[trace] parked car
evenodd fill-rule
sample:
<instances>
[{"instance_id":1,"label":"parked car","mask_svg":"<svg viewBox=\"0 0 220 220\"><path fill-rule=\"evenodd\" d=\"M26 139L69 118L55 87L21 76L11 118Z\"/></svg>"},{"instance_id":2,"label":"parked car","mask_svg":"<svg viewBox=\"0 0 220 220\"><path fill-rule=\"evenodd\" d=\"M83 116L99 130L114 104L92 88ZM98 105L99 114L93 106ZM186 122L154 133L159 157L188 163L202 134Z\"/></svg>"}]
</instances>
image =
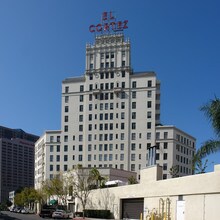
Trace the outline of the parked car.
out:
<instances>
[{"instance_id":1,"label":"parked car","mask_svg":"<svg viewBox=\"0 0 220 220\"><path fill-rule=\"evenodd\" d=\"M43 217L47 217L51 218L53 213L55 210L53 209L42 209L39 214L40 217L45 218Z\"/></svg>"},{"instance_id":2,"label":"parked car","mask_svg":"<svg viewBox=\"0 0 220 220\"><path fill-rule=\"evenodd\" d=\"M34 214L34 211L28 208L23 208L21 211L22 214Z\"/></svg>"},{"instance_id":3,"label":"parked car","mask_svg":"<svg viewBox=\"0 0 220 220\"><path fill-rule=\"evenodd\" d=\"M57 210L53 212L52 217L52 218L57 219L55 218L64 219L68 219L69 218L69 214L64 210Z\"/></svg>"}]
</instances>

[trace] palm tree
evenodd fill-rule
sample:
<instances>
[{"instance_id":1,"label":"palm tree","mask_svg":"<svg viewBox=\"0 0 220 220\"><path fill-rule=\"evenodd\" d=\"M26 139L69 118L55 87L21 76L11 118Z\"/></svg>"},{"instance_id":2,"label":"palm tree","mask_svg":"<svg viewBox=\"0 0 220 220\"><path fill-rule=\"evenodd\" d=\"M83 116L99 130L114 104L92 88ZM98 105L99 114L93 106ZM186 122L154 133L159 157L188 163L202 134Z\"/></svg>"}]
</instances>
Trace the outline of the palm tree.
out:
<instances>
[{"instance_id":1,"label":"palm tree","mask_svg":"<svg viewBox=\"0 0 220 220\"><path fill-rule=\"evenodd\" d=\"M216 99L211 100L206 104L199 109L204 112L206 117L208 118L211 123L212 126L217 139L211 139L203 143L203 144L197 152L195 156L195 158L201 159L212 153L215 153L220 150L220 99L216 97L214 98Z\"/></svg>"},{"instance_id":2,"label":"palm tree","mask_svg":"<svg viewBox=\"0 0 220 220\"><path fill-rule=\"evenodd\" d=\"M97 168L95 167L91 169L90 172L90 178L96 182L96 186L97 188L101 187L103 179L104 181L105 179L105 178L101 176L101 175Z\"/></svg>"}]
</instances>

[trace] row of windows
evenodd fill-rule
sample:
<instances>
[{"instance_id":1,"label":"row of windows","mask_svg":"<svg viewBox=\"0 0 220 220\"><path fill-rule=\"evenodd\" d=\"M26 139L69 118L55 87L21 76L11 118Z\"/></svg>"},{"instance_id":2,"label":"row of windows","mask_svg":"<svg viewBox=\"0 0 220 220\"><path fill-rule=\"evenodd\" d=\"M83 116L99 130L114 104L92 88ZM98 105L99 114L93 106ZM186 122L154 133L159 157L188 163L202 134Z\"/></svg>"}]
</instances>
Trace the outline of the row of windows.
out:
<instances>
[{"instance_id":1,"label":"row of windows","mask_svg":"<svg viewBox=\"0 0 220 220\"><path fill-rule=\"evenodd\" d=\"M188 164L192 163L191 162L191 160L189 160L189 159L179 155L176 155L176 160L181 163Z\"/></svg>"},{"instance_id":2,"label":"row of windows","mask_svg":"<svg viewBox=\"0 0 220 220\"><path fill-rule=\"evenodd\" d=\"M161 137L161 133L160 132L156 132L156 140L158 140L162 138L163 139L168 139L168 132L163 132L163 137Z\"/></svg>"},{"instance_id":3,"label":"row of windows","mask_svg":"<svg viewBox=\"0 0 220 220\"><path fill-rule=\"evenodd\" d=\"M136 102L132 102L131 104L131 108L136 110L137 106ZM147 108L152 108L152 103L151 101L147 101ZM83 112L84 110L84 105L79 105L79 112ZM125 109L125 102L121 102L120 104L120 108L123 109ZM109 109L112 110L114 109L114 105L113 103L109 103ZM69 112L69 106L65 106L64 109L64 110L66 113ZM89 111L92 111L93 109L93 104L89 104L88 109L89 107ZM108 98L108 93L105 93L105 97L103 93L102 93L103 94L103 98ZM102 105L100 105L100 110L104 110L103 109L104 104ZM119 108L119 103L116 103L115 108ZM97 103L96 105L95 103L95 109L99 108L98 107ZM108 105L105 105L106 108L108 108Z\"/></svg>"},{"instance_id":4,"label":"row of windows","mask_svg":"<svg viewBox=\"0 0 220 220\"><path fill-rule=\"evenodd\" d=\"M194 156L194 151L191 150L186 147L185 147L181 145L177 144L176 147L176 149L177 151L182 153L186 155L190 155Z\"/></svg>"},{"instance_id":5,"label":"row of windows","mask_svg":"<svg viewBox=\"0 0 220 220\"><path fill-rule=\"evenodd\" d=\"M100 67L101 69L106 68L114 68L115 66L115 62L111 61L112 62L102 62L101 60ZM126 65L126 61L124 60L122 60L121 65L123 67L127 66ZM90 67L89 65L90 70L94 69L94 64L92 63L90 63Z\"/></svg>"},{"instance_id":6,"label":"row of windows","mask_svg":"<svg viewBox=\"0 0 220 220\"><path fill-rule=\"evenodd\" d=\"M96 120L97 120L99 116L99 121L100 120L104 120L102 119L109 120L114 120L114 113L106 113L104 114L102 113L98 115L96 114L90 114L88 115L88 119L89 121ZM125 112L120 112L122 113L115 113L115 119L119 119L119 117L120 115L120 119L125 119ZM83 122L84 121L83 118L84 120L84 115L79 115L79 122ZM147 117L149 120L152 116L152 115L151 111L148 111L147 113ZM131 118L134 119L136 119L136 112L132 112ZM64 116L64 122L68 122L69 120L69 116ZM65 127L64 130L66 131Z\"/></svg>"},{"instance_id":7,"label":"row of windows","mask_svg":"<svg viewBox=\"0 0 220 220\"><path fill-rule=\"evenodd\" d=\"M190 146L194 148L195 147L195 143L189 139L185 137L184 137L181 135L177 134L176 137L177 140L182 143L188 146Z\"/></svg>"},{"instance_id":8,"label":"row of windows","mask_svg":"<svg viewBox=\"0 0 220 220\"><path fill-rule=\"evenodd\" d=\"M125 158L123 153L119 154L97 154L99 155L93 154L88 154L87 159L89 161L95 160L102 161L113 161L113 159L116 160L124 161ZM143 156L143 154L137 154L133 153L130 155L131 161L141 160ZM56 162L60 162L60 155L56 155L56 158L55 157L54 159L54 155L50 155L50 162ZM81 155L78 155L78 161L82 161L83 159L83 155L79 154ZM68 155L64 155L63 160L63 161L68 162ZM76 155L72 155L72 160L74 161L76 159ZM148 154L146 154L144 159L147 161L148 159ZM54 160L56 159L56 161Z\"/></svg>"},{"instance_id":9,"label":"row of windows","mask_svg":"<svg viewBox=\"0 0 220 220\"><path fill-rule=\"evenodd\" d=\"M94 126L94 130L100 130L98 131L106 130L104 131L118 129L124 130L125 128L125 123L121 122L123 123L116 123L115 125L112 123L99 124L99 126L96 124L88 124L88 131L92 131ZM136 122L132 122L131 125L131 129L134 130L136 129ZM147 122L147 126L146 127L147 129L151 129L152 128L152 124L151 122ZM79 132L83 132L84 130L84 128L82 124L80 124L79 127ZM66 124L64 127L64 132L68 132L68 127ZM147 136L147 139L149 139L151 138L151 133L146 133L148 134L146 135L150 134L150 138ZM114 119L110 117L110 120L112 120ZM107 120L109 119L104 119ZM101 120L103 120L102 118Z\"/></svg>"},{"instance_id":10,"label":"row of windows","mask_svg":"<svg viewBox=\"0 0 220 220\"><path fill-rule=\"evenodd\" d=\"M100 73L100 77L101 79L105 79L114 78L114 72L107 72L105 73ZM147 87L152 87L152 80L148 80L147 83ZM132 83L132 88L137 88L137 83L138 82L134 81ZM83 92L84 90L84 85L80 85L80 92ZM69 86L66 86L65 89L65 93L69 93ZM113 89L114 88L114 84L110 83L110 84L109 88ZM122 71L121 73L122 77L125 77L125 71ZM93 79L93 75L91 73L90 75L90 79ZM122 82L122 89L124 84L124 88L125 86L125 82ZM119 82L117 82L116 87L119 87ZM92 85L91 83L90 90L92 90ZM101 84L100 87L101 89ZM104 89L104 84L103 87Z\"/></svg>"},{"instance_id":11,"label":"row of windows","mask_svg":"<svg viewBox=\"0 0 220 220\"><path fill-rule=\"evenodd\" d=\"M50 171L59 171L61 170L60 165L50 165ZM98 165L101 169L101 167L108 167L110 168L114 166L111 164L100 164ZM117 169L119 168L123 170L124 168L124 164L117 165L119 164L114 164L115 168ZM63 165L63 170L66 171L68 170L68 165ZM131 167L132 171L135 171L135 164L131 164ZM53 179L54 177L54 175L52 174L50 174L50 179ZM92 167L92 165L90 164L88 164L88 167ZM73 164L72 168L76 167ZM139 165L139 170L141 167L141 165ZM96 166L97 165L93 166L96 167Z\"/></svg>"},{"instance_id":12,"label":"row of windows","mask_svg":"<svg viewBox=\"0 0 220 220\"><path fill-rule=\"evenodd\" d=\"M103 72L98 75L96 72L95 77L97 77L95 78L100 77L100 79L109 79L109 78L113 79L115 76L116 74L117 76L117 77L121 75L122 78L126 77L125 76L125 71L122 71L121 74L118 72L117 73L111 72L105 72L105 73ZM89 75L89 79L92 80L93 80L94 75L92 73Z\"/></svg>"}]
</instances>

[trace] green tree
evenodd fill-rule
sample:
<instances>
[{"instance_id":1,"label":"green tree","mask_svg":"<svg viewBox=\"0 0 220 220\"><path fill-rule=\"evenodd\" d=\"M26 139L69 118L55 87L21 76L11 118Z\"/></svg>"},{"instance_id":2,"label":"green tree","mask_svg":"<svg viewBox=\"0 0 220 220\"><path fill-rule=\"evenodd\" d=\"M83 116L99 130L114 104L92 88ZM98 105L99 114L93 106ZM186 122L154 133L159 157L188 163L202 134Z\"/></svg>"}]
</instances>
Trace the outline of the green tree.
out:
<instances>
[{"instance_id":1,"label":"green tree","mask_svg":"<svg viewBox=\"0 0 220 220\"><path fill-rule=\"evenodd\" d=\"M69 183L72 187L73 196L76 198L78 198L81 204L83 211L83 218L85 218L84 211L88 202L88 198L91 191L91 186L94 182L94 179L92 175L89 170L78 166L76 169L69 172ZM78 211L77 209L76 211Z\"/></svg>"},{"instance_id":2,"label":"green tree","mask_svg":"<svg viewBox=\"0 0 220 220\"><path fill-rule=\"evenodd\" d=\"M133 175L129 177L128 178L128 183L129 185L136 184L138 183L135 177Z\"/></svg>"},{"instance_id":3,"label":"green tree","mask_svg":"<svg viewBox=\"0 0 220 220\"><path fill-rule=\"evenodd\" d=\"M32 209L34 208L34 203L37 201L39 201L39 195L37 191L32 187L28 188L29 187L25 187L21 192L16 194L15 197L15 204L19 206L24 206L28 207Z\"/></svg>"},{"instance_id":4,"label":"green tree","mask_svg":"<svg viewBox=\"0 0 220 220\"><path fill-rule=\"evenodd\" d=\"M172 166L169 171L169 173L172 177L173 178L179 177L179 169L177 165L173 166Z\"/></svg>"},{"instance_id":5,"label":"green tree","mask_svg":"<svg viewBox=\"0 0 220 220\"><path fill-rule=\"evenodd\" d=\"M46 180L42 185L43 185L42 188L43 192L47 195L47 197L55 199L55 195L57 197L59 202L63 201L62 202L64 206L65 204L66 206L68 193L69 192L69 188L66 181L66 176L62 175L57 175L55 178Z\"/></svg>"},{"instance_id":6,"label":"green tree","mask_svg":"<svg viewBox=\"0 0 220 220\"><path fill-rule=\"evenodd\" d=\"M205 141L202 145L197 151L194 158L194 163L204 158L208 155L215 153L220 150L220 99L216 97L214 97L216 98L209 101L209 102L200 108L200 110L204 112L205 116L207 117L211 124L214 131L214 133L216 136L216 138Z\"/></svg>"},{"instance_id":7,"label":"green tree","mask_svg":"<svg viewBox=\"0 0 220 220\"><path fill-rule=\"evenodd\" d=\"M96 167L95 167L91 169L89 173L89 176L91 181L95 181L96 182L95 186L96 184L96 188L99 188L103 186L106 181L105 177L101 176L100 172L99 171Z\"/></svg>"},{"instance_id":8,"label":"green tree","mask_svg":"<svg viewBox=\"0 0 220 220\"><path fill-rule=\"evenodd\" d=\"M205 171L207 167L208 160L207 158L203 164L203 162L201 158L198 158L198 159L195 164L195 172L199 174L204 173L205 173Z\"/></svg>"}]
</instances>

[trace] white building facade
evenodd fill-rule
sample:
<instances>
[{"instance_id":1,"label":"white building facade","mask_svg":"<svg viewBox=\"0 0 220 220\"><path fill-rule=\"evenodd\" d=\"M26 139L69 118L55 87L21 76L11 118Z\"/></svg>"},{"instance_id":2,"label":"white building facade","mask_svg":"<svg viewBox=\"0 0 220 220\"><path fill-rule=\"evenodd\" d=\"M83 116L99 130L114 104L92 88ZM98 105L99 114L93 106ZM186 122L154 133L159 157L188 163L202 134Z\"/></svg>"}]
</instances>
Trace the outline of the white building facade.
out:
<instances>
[{"instance_id":1,"label":"white building facade","mask_svg":"<svg viewBox=\"0 0 220 220\"><path fill-rule=\"evenodd\" d=\"M82 76L64 79L62 83L62 92L61 131L48 131L36 142L35 149L35 186L47 178L51 178L59 172L71 170L77 165L82 165L82 167L113 168L124 170L137 172L139 177L139 171L148 166L149 156L149 148L156 147L155 158L155 162L164 168L163 179L172 177L169 172L170 168L176 166L178 170L177 176L183 176L192 174L192 166L191 162L195 149L195 138L188 134L172 126L160 126L160 82L157 78L155 72L134 72L131 65L131 60L130 41L125 39L124 34L104 34L96 36L94 44L88 44L86 47L86 67L85 72Z\"/></svg>"},{"instance_id":2,"label":"white building facade","mask_svg":"<svg viewBox=\"0 0 220 220\"><path fill-rule=\"evenodd\" d=\"M62 84L62 122L63 140L64 148L68 148L69 152L68 161L69 166L80 164L84 167L110 167L137 172L148 165L148 148L156 145L156 132L158 128L160 130L166 127L157 127L160 123L160 84L154 72L133 72L131 65L131 59L130 42L124 38L124 34L109 34L105 35L96 36L94 45L86 45L86 68L84 76L65 79ZM159 158L157 162L162 166L166 167L164 178L167 178L169 170L173 165L178 165L176 158L173 157L176 146L175 128L170 126L168 133L172 135L166 150L167 157ZM186 135L188 140L192 144L188 146L193 153L195 150L195 138L179 130L178 131L180 136ZM181 172L180 175L188 175L193 173L190 167L185 173ZM187 156L191 162L192 154Z\"/></svg>"}]
</instances>

